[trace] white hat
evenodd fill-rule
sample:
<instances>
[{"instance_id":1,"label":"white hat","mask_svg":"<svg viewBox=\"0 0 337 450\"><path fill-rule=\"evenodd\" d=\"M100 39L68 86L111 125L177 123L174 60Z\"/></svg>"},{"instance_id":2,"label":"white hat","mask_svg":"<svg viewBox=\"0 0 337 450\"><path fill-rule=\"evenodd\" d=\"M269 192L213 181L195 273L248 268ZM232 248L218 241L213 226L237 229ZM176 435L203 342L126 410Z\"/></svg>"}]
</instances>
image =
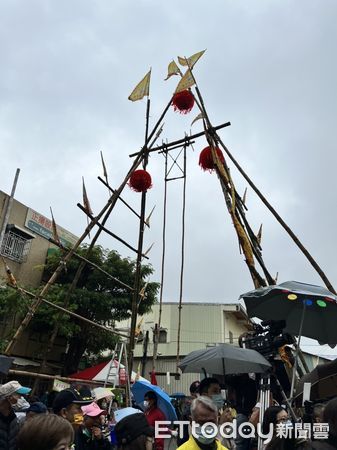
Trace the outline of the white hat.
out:
<instances>
[{"instance_id":1,"label":"white hat","mask_svg":"<svg viewBox=\"0 0 337 450\"><path fill-rule=\"evenodd\" d=\"M21 389L22 389L22 385L17 381L10 381L0 386L0 398L8 397L12 395Z\"/></svg>"},{"instance_id":2,"label":"white hat","mask_svg":"<svg viewBox=\"0 0 337 450\"><path fill-rule=\"evenodd\" d=\"M96 387L98 388L94 388L92 392L93 396L94 397L96 401L100 400L104 398L110 397L114 398L115 396L111 391L110 389L102 387Z\"/></svg>"}]
</instances>

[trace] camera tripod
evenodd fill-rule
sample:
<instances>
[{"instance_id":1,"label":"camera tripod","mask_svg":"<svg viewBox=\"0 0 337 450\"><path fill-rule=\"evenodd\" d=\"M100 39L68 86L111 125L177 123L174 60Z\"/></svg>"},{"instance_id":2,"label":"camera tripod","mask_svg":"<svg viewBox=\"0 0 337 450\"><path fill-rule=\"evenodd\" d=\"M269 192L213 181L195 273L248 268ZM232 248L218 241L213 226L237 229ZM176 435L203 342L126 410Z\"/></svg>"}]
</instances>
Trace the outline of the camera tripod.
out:
<instances>
[{"instance_id":1,"label":"camera tripod","mask_svg":"<svg viewBox=\"0 0 337 450\"><path fill-rule=\"evenodd\" d=\"M271 390L271 378L275 381L284 401L287 406L291 416L294 422L298 420L289 400L288 399L276 375L272 373L268 373L261 376L259 387L259 400L261 405L260 408L259 422L262 424L264 419L264 414L266 410L270 406ZM258 440L258 450L262 450L264 446L262 438L259 435Z\"/></svg>"}]
</instances>

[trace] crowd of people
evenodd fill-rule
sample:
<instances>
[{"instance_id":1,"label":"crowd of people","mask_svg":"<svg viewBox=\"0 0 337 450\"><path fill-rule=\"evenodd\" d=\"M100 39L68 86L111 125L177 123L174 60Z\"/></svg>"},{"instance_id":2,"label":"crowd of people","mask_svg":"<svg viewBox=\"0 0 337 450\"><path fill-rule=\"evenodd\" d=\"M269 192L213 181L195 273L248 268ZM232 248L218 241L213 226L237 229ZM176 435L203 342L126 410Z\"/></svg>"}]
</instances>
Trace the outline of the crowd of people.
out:
<instances>
[{"instance_id":1,"label":"crowd of people","mask_svg":"<svg viewBox=\"0 0 337 450\"><path fill-rule=\"evenodd\" d=\"M273 404L263 412L260 403L256 403L251 409L232 404L225 399L221 386L216 378L205 378L201 382L197 381L190 386L190 396L185 398L176 409L179 421L160 428L160 424L167 419L159 406L157 394L149 387L141 404L131 406L112 404L113 396L92 397L90 391L84 395L74 388L68 388L56 394L50 408L38 399L29 397L30 389L22 386L18 381L11 381L0 386L0 450L160 450L177 448L181 450L280 450L330 450L337 449L337 397L324 404L315 405L310 416L295 420L284 405ZM158 432L165 431L165 437ZM318 432L312 434L312 429Z\"/></svg>"}]
</instances>

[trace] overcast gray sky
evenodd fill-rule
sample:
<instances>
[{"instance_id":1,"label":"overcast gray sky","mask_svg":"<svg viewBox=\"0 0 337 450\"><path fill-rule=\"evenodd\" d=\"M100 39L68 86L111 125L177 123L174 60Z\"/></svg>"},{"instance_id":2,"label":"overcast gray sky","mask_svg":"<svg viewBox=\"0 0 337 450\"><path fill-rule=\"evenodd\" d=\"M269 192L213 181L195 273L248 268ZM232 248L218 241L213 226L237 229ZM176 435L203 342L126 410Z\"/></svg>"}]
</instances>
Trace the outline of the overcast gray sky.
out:
<instances>
[{"instance_id":1,"label":"overcast gray sky","mask_svg":"<svg viewBox=\"0 0 337 450\"><path fill-rule=\"evenodd\" d=\"M206 52L195 68L195 74L213 125L231 121L232 126L221 131L220 136L252 179L313 255L337 289L336 234L336 132L337 106L336 81L337 3L333 0L250 0L176 1L162 2L155 0L57 0L3 0L0 4L0 48L1 60L0 83L0 116L1 190L10 191L16 168L22 169L15 196L18 200L48 217L51 205L58 224L78 235L84 230L87 220L75 204L82 200L81 177L85 178L88 195L94 212L98 213L107 200L107 192L96 177L102 173L99 151L103 151L111 184L117 188L133 161L127 156L141 148L144 137L145 100L134 103L127 100L128 94L152 66L151 97L151 126L155 123L174 90L178 78L164 81L168 63L178 55L187 56L206 48ZM187 182L186 241L184 300L189 301L236 301L240 294L254 288L243 258L239 253L237 241L216 176L202 172L198 166L199 153L207 144L200 138L188 152ZM248 219L255 230L263 223L263 253L265 262L273 276L279 271L279 282L291 280L322 284L321 280L284 231L251 191L247 190ZM181 198L182 182L169 184L167 251L164 290L164 300L176 301L179 297ZM160 281L161 242L163 213L164 160L161 155L153 154L147 167L153 178L153 187L148 194L148 211L156 204L150 230L145 235L145 247L156 242L150 254L155 271L153 279ZM115 208L108 223L110 229L137 246L138 222L123 205ZM162 139L174 140L183 137L197 113L196 109L186 116L178 115L171 110L166 117ZM134 256L106 235L98 242L105 247L118 250L122 256ZM141 196L126 188L123 197L139 210ZM242 194L247 185L229 161L237 191ZM201 131L201 122L192 127L193 132Z\"/></svg>"}]
</instances>

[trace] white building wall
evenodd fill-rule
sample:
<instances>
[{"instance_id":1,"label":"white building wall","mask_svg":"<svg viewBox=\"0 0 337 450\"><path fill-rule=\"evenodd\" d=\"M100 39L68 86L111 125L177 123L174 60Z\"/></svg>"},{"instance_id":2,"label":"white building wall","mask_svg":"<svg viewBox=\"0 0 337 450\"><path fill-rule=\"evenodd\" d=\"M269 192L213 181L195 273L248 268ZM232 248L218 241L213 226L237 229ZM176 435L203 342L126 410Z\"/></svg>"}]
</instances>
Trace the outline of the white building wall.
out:
<instances>
[{"instance_id":1,"label":"white building wall","mask_svg":"<svg viewBox=\"0 0 337 450\"><path fill-rule=\"evenodd\" d=\"M180 346L180 360L192 351L206 348L221 343L230 343L229 335L230 331L234 339L233 344L237 346L237 340L240 334L247 331L249 327L247 319L240 305L234 304L222 304L190 303L183 305L181 323ZM155 368L156 372L165 372L176 373L178 318L178 303L164 303L162 307L162 313L161 328L167 330L167 343L158 343L158 357ZM147 351L147 361L145 369L145 377L149 379L152 368L153 342L153 331L155 325L158 321L159 305L154 305L152 312L144 315L141 328L144 336L149 330L149 341ZM200 373L194 374L181 374L180 380L176 380L172 375L168 385L166 376L157 375L157 383L170 394L177 392L189 393L189 387L192 382L200 379ZM135 366L137 366L143 354L143 342L138 342L135 349ZM115 328L127 329L130 325L130 320L117 323Z\"/></svg>"}]
</instances>

